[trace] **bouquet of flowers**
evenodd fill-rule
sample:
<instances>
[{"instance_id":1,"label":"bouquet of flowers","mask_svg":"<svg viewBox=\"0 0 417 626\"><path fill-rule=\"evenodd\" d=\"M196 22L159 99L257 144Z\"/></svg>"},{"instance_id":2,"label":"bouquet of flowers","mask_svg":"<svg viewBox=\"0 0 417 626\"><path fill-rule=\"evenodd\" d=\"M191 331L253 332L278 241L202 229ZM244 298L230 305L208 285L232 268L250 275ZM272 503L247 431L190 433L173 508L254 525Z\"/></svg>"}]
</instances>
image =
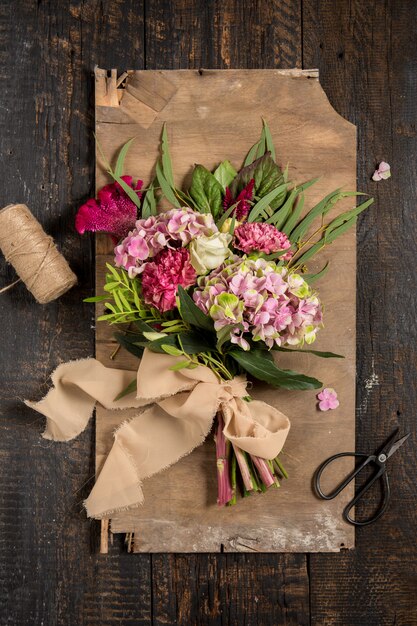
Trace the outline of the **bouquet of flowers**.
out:
<instances>
[{"instance_id":1,"label":"bouquet of flowers","mask_svg":"<svg viewBox=\"0 0 417 626\"><path fill-rule=\"evenodd\" d=\"M156 164L154 180L144 189L142 181L123 175L124 161L132 140L120 150L114 169L107 162L107 171L114 181L99 191L97 199L91 199L79 209L76 219L77 231L106 232L114 241L114 263L109 265L103 294L87 300L91 302L104 302L105 312L99 319L121 328L115 335L120 345L141 359L144 350L176 357L171 370L193 370L204 364L222 382L246 375L274 386L292 390L320 389L323 385L319 380L279 366L279 354L286 351L311 352L319 357L332 358L340 355L310 350L323 324L323 306L313 284L326 273L327 265L313 275L307 269L311 258L354 225L359 214L372 203L372 198L334 218L328 215L340 200L362 194L338 189L330 193L306 213L303 209L305 192L317 179L300 184L288 180L288 171L277 164L270 130L264 120L260 139L249 151L239 172L225 159L212 173L202 165L195 165L189 189L179 189L175 186L166 129L162 130L161 157ZM219 410L214 428L217 446L218 505L235 504L239 491L244 496L279 485L279 479L287 476L280 458L260 458L241 449L225 435L224 415ZM119 399L135 391L136 380L120 394ZM322 401L330 409L332 397L322 391ZM250 404L250 395L243 399Z\"/></svg>"}]
</instances>

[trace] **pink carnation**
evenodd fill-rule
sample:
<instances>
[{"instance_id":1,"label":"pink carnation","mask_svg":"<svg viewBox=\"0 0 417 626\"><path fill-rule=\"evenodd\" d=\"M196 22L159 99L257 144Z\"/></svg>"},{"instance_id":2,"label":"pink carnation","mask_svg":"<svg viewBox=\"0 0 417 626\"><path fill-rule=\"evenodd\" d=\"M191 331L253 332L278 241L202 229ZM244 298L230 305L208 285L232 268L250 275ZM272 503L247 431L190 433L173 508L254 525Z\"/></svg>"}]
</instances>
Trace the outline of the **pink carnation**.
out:
<instances>
[{"instance_id":1,"label":"pink carnation","mask_svg":"<svg viewBox=\"0 0 417 626\"><path fill-rule=\"evenodd\" d=\"M257 251L268 254L282 250L286 250L291 247L291 243L286 235L278 230L275 226L265 223L252 222L242 224L235 229L234 236L234 247L249 255L252 251ZM290 251L280 257L284 260L289 260L293 253Z\"/></svg>"},{"instance_id":2,"label":"pink carnation","mask_svg":"<svg viewBox=\"0 0 417 626\"><path fill-rule=\"evenodd\" d=\"M142 275L142 289L145 302L163 312L167 311L175 307L176 303L176 295L178 284L186 288L195 283L196 279L196 273L190 262L190 256L188 250L184 248L179 249L165 249L156 256L154 261L146 263Z\"/></svg>"},{"instance_id":3,"label":"pink carnation","mask_svg":"<svg viewBox=\"0 0 417 626\"><path fill-rule=\"evenodd\" d=\"M137 216L137 207L117 182L104 186L98 193L98 199L91 198L79 208L75 220L75 226L77 231L82 234L87 231L96 232L104 232L110 234L115 242L127 235L130 229L134 227ZM122 179L133 189L141 196L139 192L142 186L143 182L139 179L135 187L131 176L123 176Z\"/></svg>"}]
</instances>

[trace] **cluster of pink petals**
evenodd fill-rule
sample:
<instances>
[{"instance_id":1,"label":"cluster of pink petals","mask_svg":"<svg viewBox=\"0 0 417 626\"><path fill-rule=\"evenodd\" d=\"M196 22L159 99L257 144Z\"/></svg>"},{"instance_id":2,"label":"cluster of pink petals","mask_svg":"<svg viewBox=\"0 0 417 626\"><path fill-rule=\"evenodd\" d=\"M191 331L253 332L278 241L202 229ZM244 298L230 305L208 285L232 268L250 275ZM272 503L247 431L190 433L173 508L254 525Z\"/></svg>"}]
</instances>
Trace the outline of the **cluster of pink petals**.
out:
<instances>
[{"instance_id":1,"label":"cluster of pink petals","mask_svg":"<svg viewBox=\"0 0 417 626\"><path fill-rule=\"evenodd\" d=\"M128 271L130 279L144 270L145 262L154 257L165 248L175 248L187 246L192 240L201 235L209 236L218 231L212 215L195 212L190 208L186 207L179 209L174 209L158 215L136 221L135 227L115 249L115 263L117 267L121 267Z\"/></svg>"},{"instance_id":2,"label":"cluster of pink petals","mask_svg":"<svg viewBox=\"0 0 417 626\"><path fill-rule=\"evenodd\" d=\"M322 411L332 410L337 408L339 406L339 402L338 398L337 393L333 388L324 388L317 396L319 403L319 409Z\"/></svg>"},{"instance_id":3,"label":"cluster of pink petals","mask_svg":"<svg viewBox=\"0 0 417 626\"><path fill-rule=\"evenodd\" d=\"M239 221L243 221L247 216L250 210L251 206L250 202L253 198L253 194L255 179L251 179L241 192L234 198L228 186L226 189L225 196L223 202L223 208L226 210L235 204L237 205L231 214Z\"/></svg>"},{"instance_id":4,"label":"cluster of pink petals","mask_svg":"<svg viewBox=\"0 0 417 626\"><path fill-rule=\"evenodd\" d=\"M96 232L104 232L110 234L116 242L120 239L126 236L129 231L134 227L137 216L137 207L117 182L104 187L99 191L97 199L91 198L79 208L75 220L75 226L77 231L82 234L87 231ZM143 183L140 179L134 186L132 176L122 176L123 181L134 190L138 192L138 198L142 197L139 191Z\"/></svg>"},{"instance_id":5,"label":"cluster of pink petals","mask_svg":"<svg viewBox=\"0 0 417 626\"><path fill-rule=\"evenodd\" d=\"M184 248L174 249L167 248L158 254L153 261L146 263L142 274L142 291L145 303L152 306L163 312L173 309L176 305L176 294L178 285L187 288L196 282L196 273L190 262L190 256L188 250Z\"/></svg>"},{"instance_id":6,"label":"cluster of pink petals","mask_svg":"<svg viewBox=\"0 0 417 626\"><path fill-rule=\"evenodd\" d=\"M271 224L265 223L252 222L239 225L234 232L234 240L233 244L235 248L240 250L247 254L256 251L269 254L283 250L290 249L291 243L287 236ZM283 260L289 260L292 256L292 252L290 251L279 257Z\"/></svg>"},{"instance_id":7,"label":"cluster of pink petals","mask_svg":"<svg viewBox=\"0 0 417 626\"><path fill-rule=\"evenodd\" d=\"M216 330L231 325L231 343L236 343L246 350L250 348L247 338L251 338L255 341L263 341L270 349L274 344L281 346L286 344L299 345L305 341L312 342L318 329L322 324L322 312L320 302L302 277L263 259L243 259L236 256L224 263L222 267L205 276L198 279L198 287L194 292L193 297L198 307L214 319Z\"/></svg>"}]
</instances>

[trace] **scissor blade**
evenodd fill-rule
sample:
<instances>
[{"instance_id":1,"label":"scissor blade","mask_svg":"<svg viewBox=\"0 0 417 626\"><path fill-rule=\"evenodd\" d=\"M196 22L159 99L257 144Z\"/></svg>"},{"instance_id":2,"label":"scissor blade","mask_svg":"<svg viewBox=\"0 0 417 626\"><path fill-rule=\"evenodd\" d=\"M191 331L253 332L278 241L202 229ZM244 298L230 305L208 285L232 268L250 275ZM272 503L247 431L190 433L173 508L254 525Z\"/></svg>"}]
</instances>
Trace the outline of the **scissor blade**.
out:
<instances>
[{"instance_id":1,"label":"scissor blade","mask_svg":"<svg viewBox=\"0 0 417 626\"><path fill-rule=\"evenodd\" d=\"M403 437L395 442L387 453L386 455L388 459L389 458L403 445L410 435L412 433L409 433Z\"/></svg>"}]
</instances>

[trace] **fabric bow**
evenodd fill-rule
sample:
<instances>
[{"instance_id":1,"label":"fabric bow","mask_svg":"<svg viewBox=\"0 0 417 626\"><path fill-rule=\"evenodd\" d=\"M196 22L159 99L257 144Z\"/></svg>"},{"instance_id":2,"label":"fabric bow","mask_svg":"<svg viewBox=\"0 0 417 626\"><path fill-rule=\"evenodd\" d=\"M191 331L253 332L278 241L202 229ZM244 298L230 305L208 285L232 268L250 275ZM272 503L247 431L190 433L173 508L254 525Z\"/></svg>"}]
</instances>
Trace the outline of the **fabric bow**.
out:
<instances>
[{"instance_id":1,"label":"fabric bow","mask_svg":"<svg viewBox=\"0 0 417 626\"><path fill-rule=\"evenodd\" d=\"M116 410L149 407L124 422L121 410L121 423L114 435L114 443L94 486L85 503L88 516L98 519L143 503L142 481L175 463L202 443L210 432L217 410L222 412L224 423L224 435L236 446L250 454L266 459L275 458L282 449L290 427L290 420L277 409L261 401L245 401L247 382L245 376L238 376L229 381L220 381L211 369L202 365L194 369L170 370L179 358L145 350L137 374L137 391L115 401L118 394L134 380L135 372L107 368L94 358L65 363L59 366L52 375L53 387L41 401L24 403L47 417L47 424L43 437L57 441L67 441L75 437L85 429L97 401L106 408Z\"/></svg>"}]
</instances>

